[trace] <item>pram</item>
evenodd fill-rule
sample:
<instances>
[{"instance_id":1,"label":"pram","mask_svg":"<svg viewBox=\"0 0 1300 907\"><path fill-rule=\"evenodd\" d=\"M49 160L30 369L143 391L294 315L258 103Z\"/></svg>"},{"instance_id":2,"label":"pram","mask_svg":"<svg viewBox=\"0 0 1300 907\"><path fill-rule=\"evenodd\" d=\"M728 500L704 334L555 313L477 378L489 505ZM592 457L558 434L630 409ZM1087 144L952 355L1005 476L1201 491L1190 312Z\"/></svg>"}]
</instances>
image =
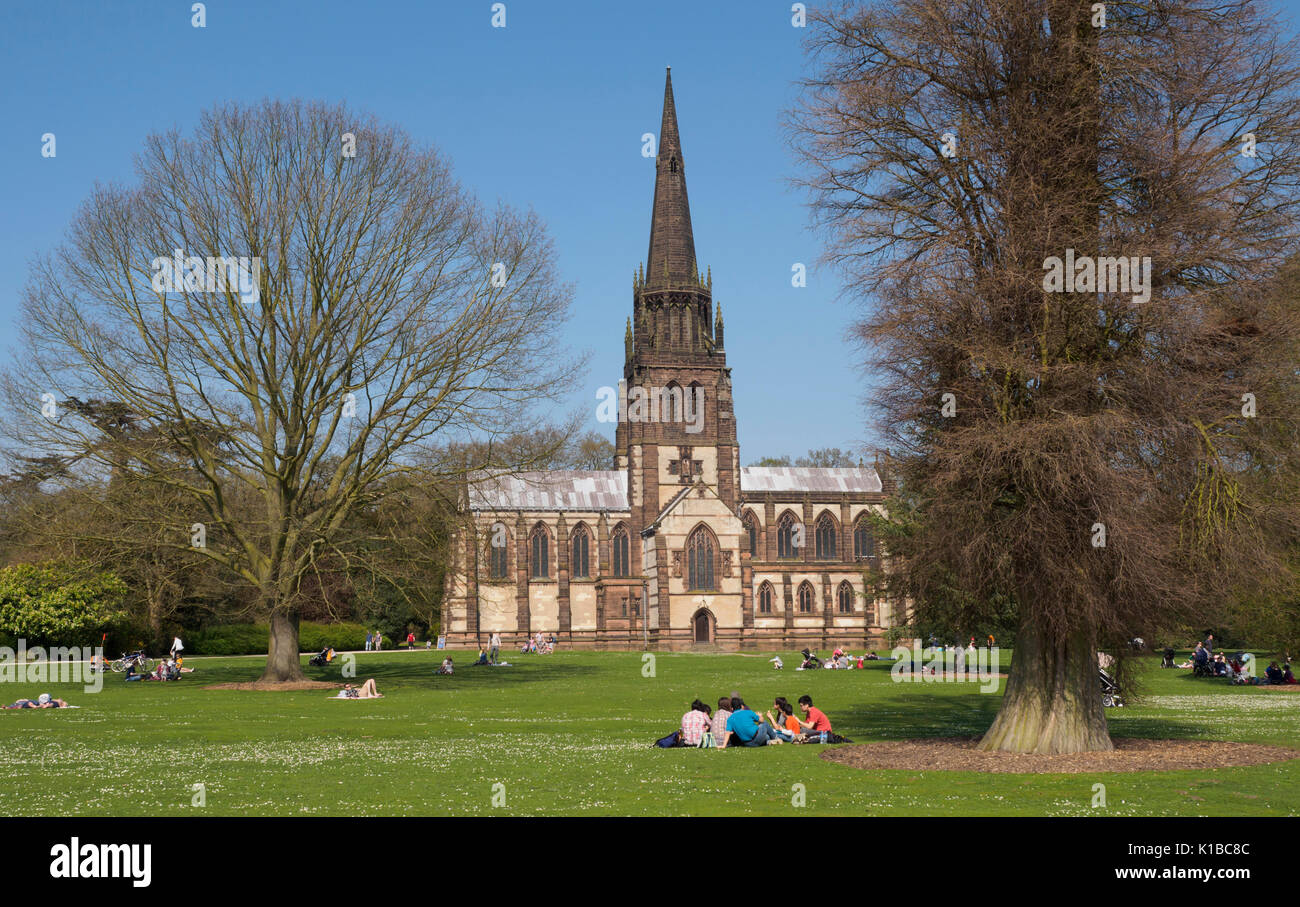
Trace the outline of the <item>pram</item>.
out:
<instances>
[{"instance_id":1,"label":"pram","mask_svg":"<svg viewBox=\"0 0 1300 907\"><path fill-rule=\"evenodd\" d=\"M822 661L818 658L806 647L801 653L803 660L800 669L804 670L813 669L819 669L823 667Z\"/></svg>"},{"instance_id":2,"label":"pram","mask_svg":"<svg viewBox=\"0 0 1300 907\"><path fill-rule=\"evenodd\" d=\"M1175 668L1175 650L1172 648L1165 648L1163 653L1162 668Z\"/></svg>"},{"instance_id":3,"label":"pram","mask_svg":"<svg viewBox=\"0 0 1300 907\"><path fill-rule=\"evenodd\" d=\"M331 663L335 656L335 650L331 647L325 647L321 652L314 656L309 661L309 665L316 667L323 667Z\"/></svg>"},{"instance_id":4,"label":"pram","mask_svg":"<svg viewBox=\"0 0 1300 907\"><path fill-rule=\"evenodd\" d=\"M1099 668L1099 677L1102 694L1102 701L1103 707L1124 707L1122 691L1114 678L1104 670Z\"/></svg>"}]
</instances>

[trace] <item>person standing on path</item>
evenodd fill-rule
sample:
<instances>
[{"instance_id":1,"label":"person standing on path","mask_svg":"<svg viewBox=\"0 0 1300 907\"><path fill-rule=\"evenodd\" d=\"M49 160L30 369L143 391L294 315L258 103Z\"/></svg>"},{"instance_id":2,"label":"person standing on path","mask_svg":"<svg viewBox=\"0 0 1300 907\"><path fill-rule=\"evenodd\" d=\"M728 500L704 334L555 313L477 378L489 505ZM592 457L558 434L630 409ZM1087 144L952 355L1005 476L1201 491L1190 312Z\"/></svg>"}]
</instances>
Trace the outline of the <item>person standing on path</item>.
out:
<instances>
[{"instance_id":1,"label":"person standing on path","mask_svg":"<svg viewBox=\"0 0 1300 907\"><path fill-rule=\"evenodd\" d=\"M407 641L408 651L413 649L415 644L415 635L412 630L408 632Z\"/></svg>"},{"instance_id":2,"label":"person standing on path","mask_svg":"<svg viewBox=\"0 0 1300 907\"><path fill-rule=\"evenodd\" d=\"M501 643L501 639L499 633L495 631L490 635L489 648L489 663L494 665L498 663L499 654Z\"/></svg>"},{"instance_id":3,"label":"person standing on path","mask_svg":"<svg viewBox=\"0 0 1300 907\"><path fill-rule=\"evenodd\" d=\"M367 631L367 635L365 639L365 651L371 651L373 643L373 634L371 631Z\"/></svg>"},{"instance_id":4,"label":"person standing on path","mask_svg":"<svg viewBox=\"0 0 1300 907\"><path fill-rule=\"evenodd\" d=\"M380 631L376 631L375 635L374 644L374 651L378 651L381 650L382 644L382 634Z\"/></svg>"}]
</instances>

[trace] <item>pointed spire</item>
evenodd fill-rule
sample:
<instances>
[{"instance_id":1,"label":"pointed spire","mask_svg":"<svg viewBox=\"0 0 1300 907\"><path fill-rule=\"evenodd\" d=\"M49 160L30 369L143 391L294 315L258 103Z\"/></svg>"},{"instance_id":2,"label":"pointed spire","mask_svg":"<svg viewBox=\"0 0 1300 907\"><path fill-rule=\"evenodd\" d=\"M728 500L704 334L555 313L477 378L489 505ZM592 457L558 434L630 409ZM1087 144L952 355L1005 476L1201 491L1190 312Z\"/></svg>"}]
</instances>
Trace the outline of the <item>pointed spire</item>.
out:
<instances>
[{"instance_id":1,"label":"pointed spire","mask_svg":"<svg viewBox=\"0 0 1300 907\"><path fill-rule=\"evenodd\" d=\"M685 171L669 68L666 78L662 120L656 162L656 179L649 250L647 261L647 289L688 284L697 267L685 177Z\"/></svg>"}]
</instances>

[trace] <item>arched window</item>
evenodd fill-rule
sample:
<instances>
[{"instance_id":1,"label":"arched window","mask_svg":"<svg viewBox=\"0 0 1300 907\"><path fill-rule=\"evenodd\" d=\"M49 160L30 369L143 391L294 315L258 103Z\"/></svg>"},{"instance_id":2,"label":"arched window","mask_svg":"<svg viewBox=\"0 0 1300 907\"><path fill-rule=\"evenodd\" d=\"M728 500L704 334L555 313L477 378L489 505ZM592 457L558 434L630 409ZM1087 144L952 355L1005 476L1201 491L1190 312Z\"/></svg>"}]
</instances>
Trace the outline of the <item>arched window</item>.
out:
<instances>
[{"instance_id":1,"label":"arched window","mask_svg":"<svg viewBox=\"0 0 1300 907\"><path fill-rule=\"evenodd\" d=\"M571 544L571 556L572 574L573 578L586 579L590 577L589 541L590 537L586 527L580 525L573 534Z\"/></svg>"},{"instance_id":2,"label":"arched window","mask_svg":"<svg viewBox=\"0 0 1300 907\"><path fill-rule=\"evenodd\" d=\"M764 581L760 586L758 594L758 609L759 613L766 614L772 613L772 607L773 589L769 582Z\"/></svg>"},{"instance_id":3,"label":"arched window","mask_svg":"<svg viewBox=\"0 0 1300 907\"><path fill-rule=\"evenodd\" d=\"M752 558L757 558L758 554L758 540L759 534L757 520L752 512L746 512L742 521L742 524L747 534L748 544L748 549Z\"/></svg>"},{"instance_id":4,"label":"arched window","mask_svg":"<svg viewBox=\"0 0 1300 907\"><path fill-rule=\"evenodd\" d=\"M815 529L815 555L818 560L837 560L837 546L836 542L837 532L836 523L829 513L823 512L816 522Z\"/></svg>"},{"instance_id":5,"label":"arched window","mask_svg":"<svg viewBox=\"0 0 1300 907\"><path fill-rule=\"evenodd\" d=\"M549 536L544 524L538 523L533 529L530 540L531 554L530 562L531 566L531 578L536 579L549 579Z\"/></svg>"},{"instance_id":6,"label":"arched window","mask_svg":"<svg viewBox=\"0 0 1300 907\"><path fill-rule=\"evenodd\" d=\"M799 557L798 549L802 544L802 526L788 510L780 519L778 525L778 557L784 559Z\"/></svg>"},{"instance_id":7,"label":"arched window","mask_svg":"<svg viewBox=\"0 0 1300 907\"><path fill-rule=\"evenodd\" d=\"M682 421L683 389L675 382L670 382L664 390L661 402L661 421L669 423L676 423ZM679 328L683 334L685 328ZM679 312L678 317L682 318Z\"/></svg>"},{"instance_id":8,"label":"arched window","mask_svg":"<svg viewBox=\"0 0 1300 907\"><path fill-rule=\"evenodd\" d=\"M811 613L814 608L815 595L811 583L805 581L800 586L798 592L798 610L802 613Z\"/></svg>"},{"instance_id":9,"label":"arched window","mask_svg":"<svg viewBox=\"0 0 1300 907\"><path fill-rule=\"evenodd\" d=\"M852 613L853 609L854 591L851 585L848 581L844 581L839 585L837 593L837 605L839 613L846 614Z\"/></svg>"},{"instance_id":10,"label":"arched window","mask_svg":"<svg viewBox=\"0 0 1300 907\"><path fill-rule=\"evenodd\" d=\"M629 537L625 526L620 525L616 528L612 538L613 558L613 573L615 577L626 577L630 575L629 544Z\"/></svg>"},{"instance_id":11,"label":"arched window","mask_svg":"<svg viewBox=\"0 0 1300 907\"><path fill-rule=\"evenodd\" d=\"M502 580L508 577L508 556L510 540L504 524L499 522L493 524L489 531L488 542L488 554L490 578L494 580Z\"/></svg>"},{"instance_id":12,"label":"arched window","mask_svg":"<svg viewBox=\"0 0 1300 907\"><path fill-rule=\"evenodd\" d=\"M687 539L688 581L688 589L695 591L716 591L714 566L715 558L715 544L712 534L704 527L700 526Z\"/></svg>"},{"instance_id":13,"label":"arched window","mask_svg":"<svg viewBox=\"0 0 1300 907\"><path fill-rule=\"evenodd\" d=\"M862 559L874 556L874 541L868 518L864 515L858 519L854 529L854 550L855 558Z\"/></svg>"}]
</instances>

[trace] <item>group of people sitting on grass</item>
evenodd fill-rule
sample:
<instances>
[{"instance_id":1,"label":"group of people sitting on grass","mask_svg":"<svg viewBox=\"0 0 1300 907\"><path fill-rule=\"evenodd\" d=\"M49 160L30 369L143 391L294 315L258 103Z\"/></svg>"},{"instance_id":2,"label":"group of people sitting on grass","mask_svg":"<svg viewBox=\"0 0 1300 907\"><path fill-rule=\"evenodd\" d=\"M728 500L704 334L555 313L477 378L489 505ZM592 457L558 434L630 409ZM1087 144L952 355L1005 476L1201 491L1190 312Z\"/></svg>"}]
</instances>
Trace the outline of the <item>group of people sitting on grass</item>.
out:
<instances>
[{"instance_id":1,"label":"group of people sitting on grass","mask_svg":"<svg viewBox=\"0 0 1300 907\"><path fill-rule=\"evenodd\" d=\"M20 699L9 705L0 706L3 709L32 709L65 708L71 707L66 701L52 697L50 693L41 693L37 700L25 699Z\"/></svg>"},{"instance_id":2,"label":"group of people sitting on grass","mask_svg":"<svg viewBox=\"0 0 1300 907\"><path fill-rule=\"evenodd\" d=\"M719 698L716 712L697 698L682 718L680 729L658 743L662 746L681 746L724 749L739 746L752 747L785 743L828 743L851 742L833 733L831 723L825 714L814 706L810 695L801 696L798 701L802 719L784 697L777 697L763 717L747 706L739 695Z\"/></svg>"},{"instance_id":3,"label":"group of people sitting on grass","mask_svg":"<svg viewBox=\"0 0 1300 907\"><path fill-rule=\"evenodd\" d=\"M533 636L528 638L521 643L520 654L553 654L557 640L553 635L548 637L540 631Z\"/></svg>"},{"instance_id":4,"label":"group of people sitting on grass","mask_svg":"<svg viewBox=\"0 0 1300 907\"><path fill-rule=\"evenodd\" d=\"M1254 657L1249 653L1240 653L1230 657L1220 653L1214 654L1210 644L1198 642L1190 658L1179 668L1192 668L1195 676L1224 677L1237 684L1256 685L1280 685L1297 683L1289 661L1282 663L1271 661L1262 678L1254 674Z\"/></svg>"},{"instance_id":5,"label":"group of people sitting on grass","mask_svg":"<svg viewBox=\"0 0 1300 907\"><path fill-rule=\"evenodd\" d=\"M183 668L183 659L170 657L162 660L154 671L140 673L134 663L129 666L124 677L126 681L173 681L181 679L181 673L193 673L193 668Z\"/></svg>"},{"instance_id":6,"label":"group of people sitting on grass","mask_svg":"<svg viewBox=\"0 0 1300 907\"><path fill-rule=\"evenodd\" d=\"M880 656L873 652L868 652L857 656L847 653L844 649L837 647L833 652L830 658L824 661L818 658L814 652L806 648L800 653L802 660L800 666L795 670L826 669L838 669L865 668L865 661L872 660L880 660ZM779 670L785 667L781 657L777 656L769 660L774 664L775 669Z\"/></svg>"}]
</instances>

